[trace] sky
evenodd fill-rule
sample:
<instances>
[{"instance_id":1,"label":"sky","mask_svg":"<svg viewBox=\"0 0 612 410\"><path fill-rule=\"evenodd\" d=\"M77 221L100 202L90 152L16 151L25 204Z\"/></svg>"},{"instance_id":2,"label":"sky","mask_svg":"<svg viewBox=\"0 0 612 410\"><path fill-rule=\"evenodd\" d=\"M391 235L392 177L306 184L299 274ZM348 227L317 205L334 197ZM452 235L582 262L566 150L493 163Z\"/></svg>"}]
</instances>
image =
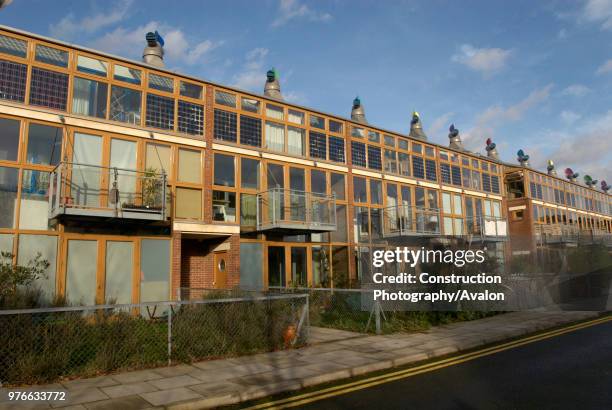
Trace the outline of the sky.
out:
<instances>
[{"instance_id":1,"label":"sky","mask_svg":"<svg viewBox=\"0 0 612 410\"><path fill-rule=\"evenodd\" d=\"M455 123L467 149L484 153L485 140L490 137L496 143L502 159L515 163L518 148L530 155L531 166L545 170L547 160L552 158L561 176L565 168L612 182L612 0L540 1L460 1L267 0L249 1L67 0L13 0L0 11L0 24L6 25L137 60L141 59L145 32L157 29L165 40L165 60L167 68L207 80L263 94L265 72L274 66L280 74L282 92L288 101L348 118L354 96L360 97L371 125L407 134L413 109L419 112L428 139L447 146L449 126Z\"/></svg>"}]
</instances>

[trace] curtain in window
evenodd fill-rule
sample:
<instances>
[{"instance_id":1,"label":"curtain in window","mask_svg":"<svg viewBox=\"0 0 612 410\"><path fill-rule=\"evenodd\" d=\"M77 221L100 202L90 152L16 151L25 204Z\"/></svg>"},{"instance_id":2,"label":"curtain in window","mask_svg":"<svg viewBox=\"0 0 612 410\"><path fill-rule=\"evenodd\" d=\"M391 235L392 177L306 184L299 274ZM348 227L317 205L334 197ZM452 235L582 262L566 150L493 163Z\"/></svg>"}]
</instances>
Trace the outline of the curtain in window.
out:
<instances>
[{"instance_id":1,"label":"curtain in window","mask_svg":"<svg viewBox=\"0 0 612 410\"><path fill-rule=\"evenodd\" d=\"M71 199L75 205L99 206L100 184L100 168L95 166L101 166L102 138L97 136L77 133L74 134L74 145L73 162L77 164L73 166L72 182L70 190Z\"/></svg>"},{"instance_id":2,"label":"curtain in window","mask_svg":"<svg viewBox=\"0 0 612 410\"><path fill-rule=\"evenodd\" d=\"M136 142L117 139L112 139L111 144L109 185L109 189L114 188L113 183L115 180L115 171L113 168L117 167L117 185L116 187L119 191L119 208L123 204L134 204L142 198L136 198L136 184L138 175L134 172L125 170L136 170ZM109 203L109 206L113 207L113 204Z\"/></svg>"},{"instance_id":3,"label":"curtain in window","mask_svg":"<svg viewBox=\"0 0 612 410\"><path fill-rule=\"evenodd\" d=\"M266 136L266 147L272 151L283 152L284 150L284 126L274 123L266 122L265 128Z\"/></svg>"},{"instance_id":4,"label":"curtain in window","mask_svg":"<svg viewBox=\"0 0 612 410\"><path fill-rule=\"evenodd\" d=\"M304 130L297 128L289 127L288 130L288 154L300 155L300 156L304 155Z\"/></svg>"},{"instance_id":5,"label":"curtain in window","mask_svg":"<svg viewBox=\"0 0 612 410\"><path fill-rule=\"evenodd\" d=\"M90 81L75 77L74 81L73 104L73 112L79 114L86 115L90 115L90 106L92 102L90 97L95 93L95 82Z\"/></svg>"}]
</instances>

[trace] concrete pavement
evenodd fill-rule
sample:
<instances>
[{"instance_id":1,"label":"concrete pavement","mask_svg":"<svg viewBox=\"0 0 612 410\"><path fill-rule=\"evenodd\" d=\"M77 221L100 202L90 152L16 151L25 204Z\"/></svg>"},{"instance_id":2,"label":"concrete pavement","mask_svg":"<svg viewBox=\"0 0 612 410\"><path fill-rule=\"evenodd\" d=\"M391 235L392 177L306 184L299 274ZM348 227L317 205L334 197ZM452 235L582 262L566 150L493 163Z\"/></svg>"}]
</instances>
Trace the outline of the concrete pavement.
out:
<instances>
[{"instance_id":1,"label":"concrete pavement","mask_svg":"<svg viewBox=\"0 0 612 410\"><path fill-rule=\"evenodd\" d=\"M67 391L66 401L17 403L8 401L6 389L0 389L0 410L22 408L112 409L148 409L152 408L183 409L207 408L236 403L343 379L371 372L409 364L562 325L595 317L597 312L516 312L473 321L435 327L423 332L372 336L349 332L317 328L312 330L311 345L305 348L267 353L241 357L114 374L94 378L74 380L46 386L38 386L35 390Z\"/></svg>"}]
</instances>

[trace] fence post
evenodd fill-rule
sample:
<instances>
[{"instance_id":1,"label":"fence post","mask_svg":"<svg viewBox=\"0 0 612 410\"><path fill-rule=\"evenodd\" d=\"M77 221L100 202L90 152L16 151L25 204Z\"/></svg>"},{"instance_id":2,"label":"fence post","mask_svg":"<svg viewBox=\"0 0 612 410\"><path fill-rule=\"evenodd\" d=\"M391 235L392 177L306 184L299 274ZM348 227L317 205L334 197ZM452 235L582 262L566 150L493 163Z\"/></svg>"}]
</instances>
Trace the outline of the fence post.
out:
<instances>
[{"instance_id":1,"label":"fence post","mask_svg":"<svg viewBox=\"0 0 612 410\"><path fill-rule=\"evenodd\" d=\"M310 317L309 294L306 294L306 332L306 343L308 343L310 339L310 321L309 319Z\"/></svg>"},{"instance_id":2,"label":"fence post","mask_svg":"<svg viewBox=\"0 0 612 410\"><path fill-rule=\"evenodd\" d=\"M382 333L381 324L381 309L379 301L375 301L375 320L376 330L376 334L380 334Z\"/></svg>"},{"instance_id":3,"label":"fence post","mask_svg":"<svg viewBox=\"0 0 612 410\"><path fill-rule=\"evenodd\" d=\"M167 338L168 360L168 366L172 365L171 364L172 339L172 305L169 305L168 316L168 333Z\"/></svg>"}]
</instances>

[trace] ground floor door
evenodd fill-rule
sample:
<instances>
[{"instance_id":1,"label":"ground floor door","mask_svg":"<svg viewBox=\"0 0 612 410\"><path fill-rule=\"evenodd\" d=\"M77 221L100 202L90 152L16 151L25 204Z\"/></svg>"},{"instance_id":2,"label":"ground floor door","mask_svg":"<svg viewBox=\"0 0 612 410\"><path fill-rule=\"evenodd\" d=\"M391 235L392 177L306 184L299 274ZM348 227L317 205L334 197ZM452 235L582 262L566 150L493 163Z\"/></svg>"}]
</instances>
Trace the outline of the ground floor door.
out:
<instances>
[{"instance_id":1,"label":"ground floor door","mask_svg":"<svg viewBox=\"0 0 612 410\"><path fill-rule=\"evenodd\" d=\"M228 251L223 251L219 252L214 252L214 280L213 284L215 288L220 289L225 289L227 286L227 261Z\"/></svg>"}]
</instances>

